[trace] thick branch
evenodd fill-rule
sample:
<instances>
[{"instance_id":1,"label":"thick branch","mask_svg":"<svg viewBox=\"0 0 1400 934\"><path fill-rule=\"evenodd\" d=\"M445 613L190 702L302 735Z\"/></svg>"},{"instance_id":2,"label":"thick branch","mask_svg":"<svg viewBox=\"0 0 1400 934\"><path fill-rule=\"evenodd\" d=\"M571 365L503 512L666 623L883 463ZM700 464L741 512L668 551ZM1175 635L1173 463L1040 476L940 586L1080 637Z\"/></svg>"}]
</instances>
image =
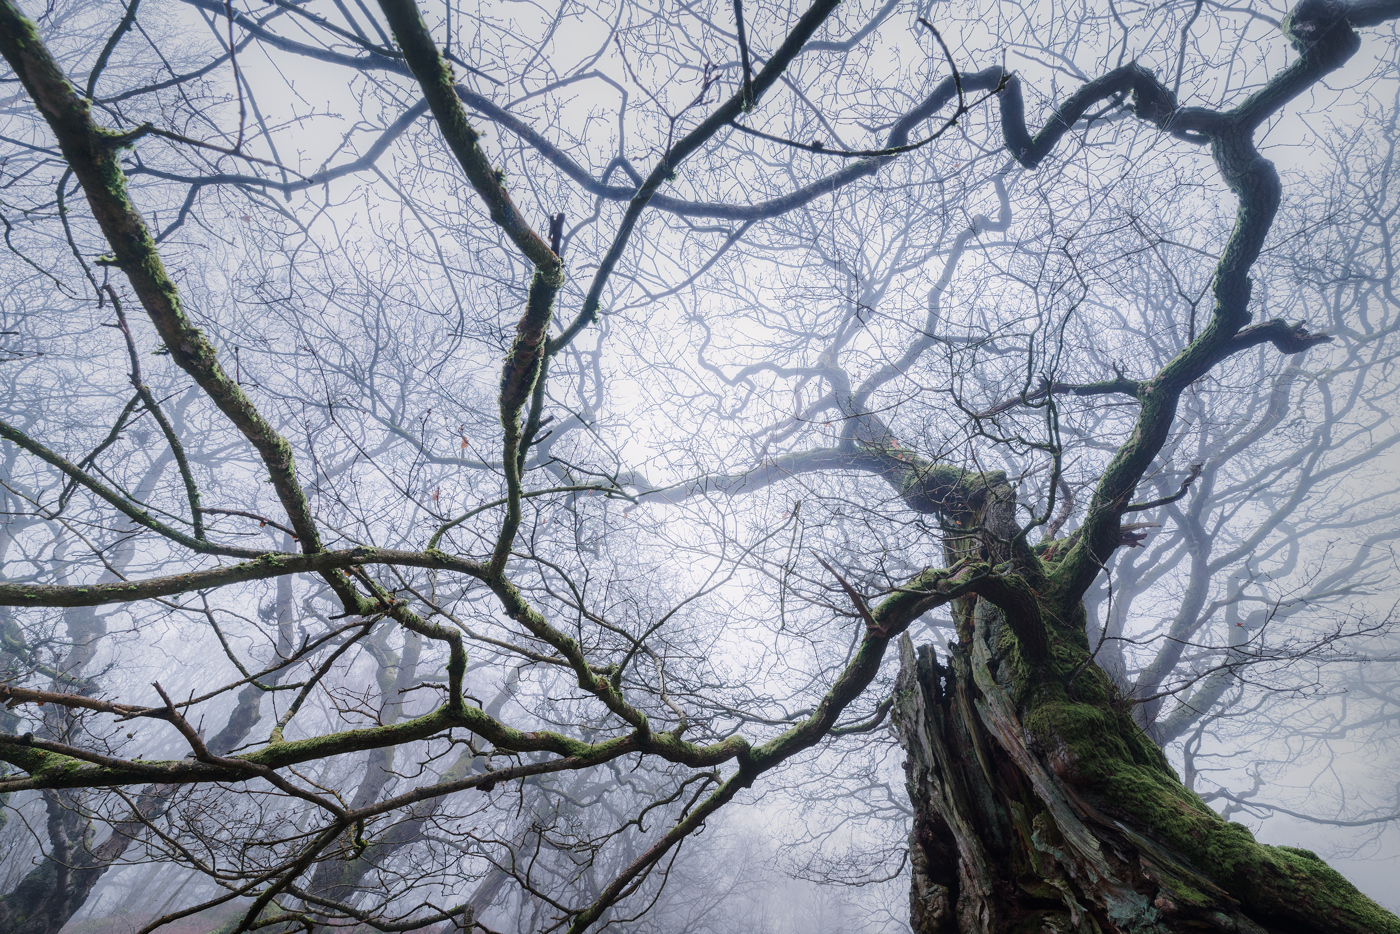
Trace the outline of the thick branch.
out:
<instances>
[{"instance_id":1,"label":"thick branch","mask_svg":"<svg viewBox=\"0 0 1400 934\"><path fill-rule=\"evenodd\" d=\"M1256 150L1252 136L1259 125L1288 102L1344 63L1359 48L1360 40L1347 22L1345 5L1305 0L1291 13L1284 30L1300 51L1299 58L1269 81L1266 86L1232 111L1208 114L1193 108L1173 111L1165 105L1174 103L1169 91L1141 68L1128 77L1141 115L1166 129L1188 128L1209 138L1216 167L1240 201L1235 226L1216 267L1212 316L1204 331L1142 387L1138 420L1132 436L1122 445L1101 478L1076 541L1055 572L1065 600L1078 601L1122 541L1119 522L1139 482L1160 451L1169 434L1181 392L1233 352L1267 340L1294 352L1318 341L1309 332L1272 323L1247 331L1251 285L1249 273L1271 228L1281 197L1281 185L1275 167ZM1057 114L1067 117L1083 104L1083 88ZM1036 160L1044 156L1037 141L1024 150ZM1065 130L1049 135L1050 127L1036 138L1057 139ZM1004 128L1009 111L1003 107Z\"/></svg>"},{"instance_id":2,"label":"thick branch","mask_svg":"<svg viewBox=\"0 0 1400 934\"><path fill-rule=\"evenodd\" d=\"M241 387L222 370L215 348L185 314L176 285L165 268L148 227L130 199L119 158L120 135L97 125L91 118L90 102L76 92L42 41L37 29L12 0L0 0L0 49L55 136L67 162L82 185L91 209L120 266L176 363L193 377L213 402L257 450L304 551L320 551L320 538L296 474L291 446L258 412Z\"/></svg>"},{"instance_id":3,"label":"thick branch","mask_svg":"<svg viewBox=\"0 0 1400 934\"><path fill-rule=\"evenodd\" d=\"M325 573L374 564L456 571L480 578L486 575L485 566L477 562L451 556L439 551L405 552L375 548L358 547L349 550L316 552L312 554L262 553L253 560L234 565L140 580L86 585L60 585L0 583L0 605L70 607L127 603L302 573Z\"/></svg>"}]
</instances>

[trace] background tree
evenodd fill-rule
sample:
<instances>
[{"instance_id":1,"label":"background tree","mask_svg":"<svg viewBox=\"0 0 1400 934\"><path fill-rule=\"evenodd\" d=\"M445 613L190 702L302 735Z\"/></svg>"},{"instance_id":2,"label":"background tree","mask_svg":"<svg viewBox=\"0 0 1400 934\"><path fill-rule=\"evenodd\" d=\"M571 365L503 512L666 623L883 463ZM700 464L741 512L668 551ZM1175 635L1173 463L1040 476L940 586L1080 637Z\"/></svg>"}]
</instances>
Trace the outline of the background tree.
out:
<instances>
[{"instance_id":1,"label":"background tree","mask_svg":"<svg viewBox=\"0 0 1400 934\"><path fill-rule=\"evenodd\" d=\"M949 11L937 26L901 7L566 8L540 21L408 3L248 6L195 0L174 6L53 7L36 21L0 4L0 47L13 72L7 191L6 577L6 792L31 822L43 855L0 905L12 929L56 932L114 867L151 863L188 869L147 927L237 904L229 929L358 923L393 931L445 922L538 929L641 925L688 911L665 887L688 841L736 797L840 763L869 805L836 812L860 819L912 812L913 921L922 930L1393 930L1397 922L1306 851L1262 846L1193 793L1200 762L1269 688L1303 699L1334 676L1297 677L1301 665L1367 665L1365 637L1389 622L1367 599L1388 576L1394 478L1356 494L1342 488L1389 450L1394 108L1393 2L1303 3L1287 17L1197 4L1123 15L991 5ZM1279 214L1285 187L1254 137L1323 93L1338 124L1325 158L1295 171L1306 196ZM898 688L889 645L917 623L942 644L943 661L906 643ZM891 791L890 711L909 755L909 803ZM1293 323L1316 296L1327 298L1325 332ZM1029 93L1055 109L1033 136L1023 120ZM1185 787L1157 745L1184 738ZM1373 71L1346 71L1363 41L1377 46ZM1236 49L1267 42L1277 58L1253 61Z\"/></svg>"}]
</instances>

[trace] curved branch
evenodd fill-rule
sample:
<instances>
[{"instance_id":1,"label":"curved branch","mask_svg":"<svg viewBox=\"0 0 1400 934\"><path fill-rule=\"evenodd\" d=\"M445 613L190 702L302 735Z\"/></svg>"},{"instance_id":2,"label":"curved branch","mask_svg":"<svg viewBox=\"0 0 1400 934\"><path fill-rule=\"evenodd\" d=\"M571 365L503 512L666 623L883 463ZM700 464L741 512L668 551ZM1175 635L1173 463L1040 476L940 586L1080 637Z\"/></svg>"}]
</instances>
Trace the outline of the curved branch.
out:
<instances>
[{"instance_id":1,"label":"curved branch","mask_svg":"<svg viewBox=\"0 0 1400 934\"><path fill-rule=\"evenodd\" d=\"M82 486L111 505L133 522L198 553L247 558L257 557L266 551L216 544L201 538L195 538L153 518L146 510L140 508L130 499L97 480L61 455L5 422L0 420L0 437L14 444L58 469L72 482Z\"/></svg>"},{"instance_id":2,"label":"curved branch","mask_svg":"<svg viewBox=\"0 0 1400 934\"><path fill-rule=\"evenodd\" d=\"M1252 137L1259 125L1293 98L1342 65L1361 45L1347 18L1350 6L1315 0L1303 0L1284 22L1284 32L1300 53L1298 58L1236 108L1221 114L1188 107L1177 111L1172 93L1139 65L1126 66L1076 92L1034 140L1023 134L1012 144L1014 126L1006 128L1016 108L1003 105L1003 125L1013 152L1024 164L1038 162L1067 128L1063 121L1087 108L1090 87L1097 93L1132 90L1138 115L1173 133L1184 128L1209 140L1217 169L1239 200L1236 223L1217 264L1213 286L1215 301L1209 322L1202 332L1143 386L1136 428L1108 465L1092 497L1083 526L1054 572L1066 599L1078 602L1122 540L1119 520L1139 482L1167 440L1181 393L1220 361L1245 346L1271 341L1286 348L1309 346L1319 340L1308 332L1273 323L1246 331L1252 287L1249 272L1260 253L1280 203L1281 185L1276 169L1257 151Z\"/></svg>"},{"instance_id":3,"label":"curved branch","mask_svg":"<svg viewBox=\"0 0 1400 934\"><path fill-rule=\"evenodd\" d=\"M0 605L66 607L95 606L138 601L302 573L328 573L368 565L387 565L456 571L480 578L486 577L486 567L477 562L451 556L439 551L405 552L374 548L357 547L349 550L302 553L262 552L254 560L222 567L140 580L87 585L57 585L0 583Z\"/></svg>"}]
</instances>

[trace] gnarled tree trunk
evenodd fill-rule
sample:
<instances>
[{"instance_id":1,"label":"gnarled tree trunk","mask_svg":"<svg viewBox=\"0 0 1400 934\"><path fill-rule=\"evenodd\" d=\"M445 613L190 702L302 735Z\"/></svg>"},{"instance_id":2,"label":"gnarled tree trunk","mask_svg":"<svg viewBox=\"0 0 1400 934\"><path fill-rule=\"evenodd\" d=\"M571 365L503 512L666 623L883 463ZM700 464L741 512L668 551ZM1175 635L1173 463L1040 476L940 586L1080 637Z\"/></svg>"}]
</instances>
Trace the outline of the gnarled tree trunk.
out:
<instances>
[{"instance_id":1,"label":"gnarled tree trunk","mask_svg":"<svg viewBox=\"0 0 1400 934\"><path fill-rule=\"evenodd\" d=\"M910 841L912 862L911 921L915 934L944 934L1218 932L1305 934L1400 932L1400 920L1358 892L1351 884L1307 850L1260 845L1243 826L1224 820L1184 787L1158 748L1138 727L1110 682L1067 628L1053 647L1056 665L1032 676L1003 613L985 601L973 600L959 609L960 638L943 665L928 645L916 651L906 635L893 719L907 754L908 789L916 814Z\"/></svg>"}]
</instances>

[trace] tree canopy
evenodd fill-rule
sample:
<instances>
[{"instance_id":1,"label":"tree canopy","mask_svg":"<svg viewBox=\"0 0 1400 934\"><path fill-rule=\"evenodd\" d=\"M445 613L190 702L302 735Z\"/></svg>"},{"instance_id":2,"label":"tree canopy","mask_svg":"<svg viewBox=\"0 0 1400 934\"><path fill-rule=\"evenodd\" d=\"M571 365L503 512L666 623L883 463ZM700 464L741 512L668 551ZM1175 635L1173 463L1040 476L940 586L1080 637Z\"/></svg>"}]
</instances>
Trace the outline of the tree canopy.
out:
<instances>
[{"instance_id":1,"label":"tree canopy","mask_svg":"<svg viewBox=\"0 0 1400 934\"><path fill-rule=\"evenodd\" d=\"M199 914L230 930L732 930L721 862L698 841L747 805L787 802L783 836L805 840L807 874L845 883L913 882L890 922L939 931L1400 931L1400 922L1307 850L1263 845L1229 816L1279 813L1384 832L1400 811L1383 777L1327 768L1359 743L1391 743L1400 702L1389 657L1400 506L1395 372L1400 83L1396 0L1305 0L1297 5L924 3L503 4L168 0L0 3L6 103L0 167L3 499L0 779L11 851L0 928L37 934L134 904L144 932ZM1266 782L1307 773L1306 789L1273 793Z\"/></svg>"}]
</instances>

